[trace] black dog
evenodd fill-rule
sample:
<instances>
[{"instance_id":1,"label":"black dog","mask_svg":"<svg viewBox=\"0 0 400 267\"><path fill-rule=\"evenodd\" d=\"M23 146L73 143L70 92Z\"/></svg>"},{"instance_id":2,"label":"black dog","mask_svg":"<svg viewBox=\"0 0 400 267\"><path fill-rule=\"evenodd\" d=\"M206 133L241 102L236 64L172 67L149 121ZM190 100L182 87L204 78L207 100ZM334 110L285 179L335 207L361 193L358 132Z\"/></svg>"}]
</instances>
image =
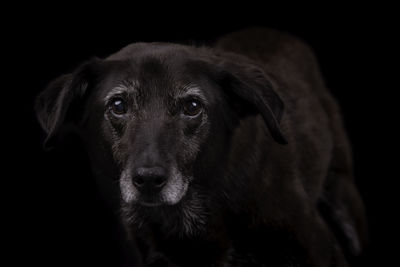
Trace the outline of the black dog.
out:
<instances>
[{"instance_id":1,"label":"black dog","mask_svg":"<svg viewBox=\"0 0 400 267\"><path fill-rule=\"evenodd\" d=\"M214 48L195 47L165 43L139 43L130 45L105 59L94 59L84 64L73 73L57 78L38 98L36 108L40 123L47 133L46 145L51 146L62 134L73 130L80 135L90 156L93 170L104 192L120 197L123 224L129 237L137 240L146 266L347 266L349 259L359 254L365 243L365 224L363 206L353 182L350 148L342 124L338 108L322 81L315 58L307 46L293 37L267 29L250 29L221 38Z\"/></svg>"}]
</instances>

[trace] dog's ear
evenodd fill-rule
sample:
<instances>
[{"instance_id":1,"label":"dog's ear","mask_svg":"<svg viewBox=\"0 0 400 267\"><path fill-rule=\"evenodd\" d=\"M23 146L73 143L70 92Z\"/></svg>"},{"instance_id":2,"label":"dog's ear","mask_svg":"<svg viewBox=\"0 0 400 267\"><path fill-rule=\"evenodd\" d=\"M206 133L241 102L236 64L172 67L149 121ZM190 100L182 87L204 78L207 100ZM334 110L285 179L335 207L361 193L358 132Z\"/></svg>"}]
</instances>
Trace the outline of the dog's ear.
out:
<instances>
[{"instance_id":1,"label":"dog's ear","mask_svg":"<svg viewBox=\"0 0 400 267\"><path fill-rule=\"evenodd\" d=\"M100 60L96 58L84 63L72 73L60 76L51 82L44 91L40 93L36 99L35 106L36 115L40 124L46 133L47 135L44 142L44 148L49 149L53 147L56 140L63 130L69 128L73 123L78 111L76 110L79 102L82 101L90 82L91 74L96 65Z\"/></svg>"},{"instance_id":2,"label":"dog's ear","mask_svg":"<svg viewBox=\"0 0 400 267\"><path fill-rule=\"evenodd\" d=\"M274 140L281 144L287 144L287 141L280 128L280 123L284 109L284 104L282 100L275 91L268 77L261 68L246 58L230 53L219 53L216 58L218 62L217 65L219 69L219 81L223 88L229 92L227 93L233 93L235 97L240 99L244 106L245 111L251 112L254 110L261 114Z\"/></svg>"}]
</instances>

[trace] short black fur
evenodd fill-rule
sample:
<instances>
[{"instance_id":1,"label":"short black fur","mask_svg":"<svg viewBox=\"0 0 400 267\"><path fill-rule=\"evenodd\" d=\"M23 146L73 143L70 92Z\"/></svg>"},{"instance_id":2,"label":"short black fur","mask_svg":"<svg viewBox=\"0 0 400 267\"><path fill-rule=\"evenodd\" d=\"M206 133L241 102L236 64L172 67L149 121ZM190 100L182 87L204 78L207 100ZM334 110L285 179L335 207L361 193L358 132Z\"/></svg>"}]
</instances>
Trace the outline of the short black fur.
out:
<instances>
[{"instance_id":1,"label":"short black fur","mask_svg":"<svg viewBox=\"0 0 400 267\"><path fill-rule=\"evenodd\" d=\"M250 29L222 37L214 48L196 47L163 43L139 43L130 45L104 59L94 59L84 64L73 73L58 78L38 97L36 109L39 120L47 135L46 145L54 145L61 134L72 130L81 137L90 157L92 169L104 197L109 200L114 208L120 210L127 239L140 247L145 266L345 266L362 251L366 241L366 227L362 202L353 182L351 152L336 103L324 86L313 54L307 46L291 36L268 29ZM123 101L126 106L121 112L112 112L109 103L116 99ZM190 101L197 107L196 112L186 113L183 104Z\"/></svg>"}]
</instances>

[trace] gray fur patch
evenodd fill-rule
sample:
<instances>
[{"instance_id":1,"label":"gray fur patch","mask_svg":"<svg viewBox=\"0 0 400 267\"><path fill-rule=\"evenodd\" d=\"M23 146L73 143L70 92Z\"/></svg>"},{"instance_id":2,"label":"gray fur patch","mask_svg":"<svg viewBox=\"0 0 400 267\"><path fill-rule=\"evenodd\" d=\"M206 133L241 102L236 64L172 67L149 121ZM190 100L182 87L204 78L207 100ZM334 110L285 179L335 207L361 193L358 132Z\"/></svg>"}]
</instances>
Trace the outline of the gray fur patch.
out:
<instances>
[{"instance_id":1,"label":"gray fur patch","mask_svg":"<svg viewBox=\"0 0 400 267\"><path fill-rule=\"evenodd\" d=\"M162 199L166 204L171 205L177 204L182 198L186 193L188 188L188 179L184 179L184 178L180 172L178 171L176 167L173 167L172 170L171 176L166 186L162 189L161 194Z\"/></svg>"}]
</instances>

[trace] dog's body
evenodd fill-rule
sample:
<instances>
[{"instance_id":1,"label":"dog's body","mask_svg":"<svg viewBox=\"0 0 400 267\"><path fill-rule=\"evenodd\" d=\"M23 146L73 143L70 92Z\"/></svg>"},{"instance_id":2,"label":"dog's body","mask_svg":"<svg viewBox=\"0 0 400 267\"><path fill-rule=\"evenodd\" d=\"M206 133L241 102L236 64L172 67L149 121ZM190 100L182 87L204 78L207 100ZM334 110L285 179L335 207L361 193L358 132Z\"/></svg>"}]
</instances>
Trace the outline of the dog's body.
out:
<instances>
[{"instance_id":1,"label":"dog's body","mask_svg":"<svg viewBox=\"0 0 400 267\"><path fill-rule=\"evenodd\" d=\"M85 64L73 74L63 76L57 80L39 97L37 109L42 126L47 132L49 142L59 135L63 124L73 125L87 146L94 170L104 194L120 195L123 223L131 238L137 239L145 264L150 266L347 266L347 259L360 253L365 242L365 223L362 203L353 181L350 148L342 124L337 105L323 84L315 58L307 46L290 36L270 30L253 29L226 36L218 41L215 49L199 48L169 44L133 44L103 60L97 60Z\"/></svg>"}]
</instances>

